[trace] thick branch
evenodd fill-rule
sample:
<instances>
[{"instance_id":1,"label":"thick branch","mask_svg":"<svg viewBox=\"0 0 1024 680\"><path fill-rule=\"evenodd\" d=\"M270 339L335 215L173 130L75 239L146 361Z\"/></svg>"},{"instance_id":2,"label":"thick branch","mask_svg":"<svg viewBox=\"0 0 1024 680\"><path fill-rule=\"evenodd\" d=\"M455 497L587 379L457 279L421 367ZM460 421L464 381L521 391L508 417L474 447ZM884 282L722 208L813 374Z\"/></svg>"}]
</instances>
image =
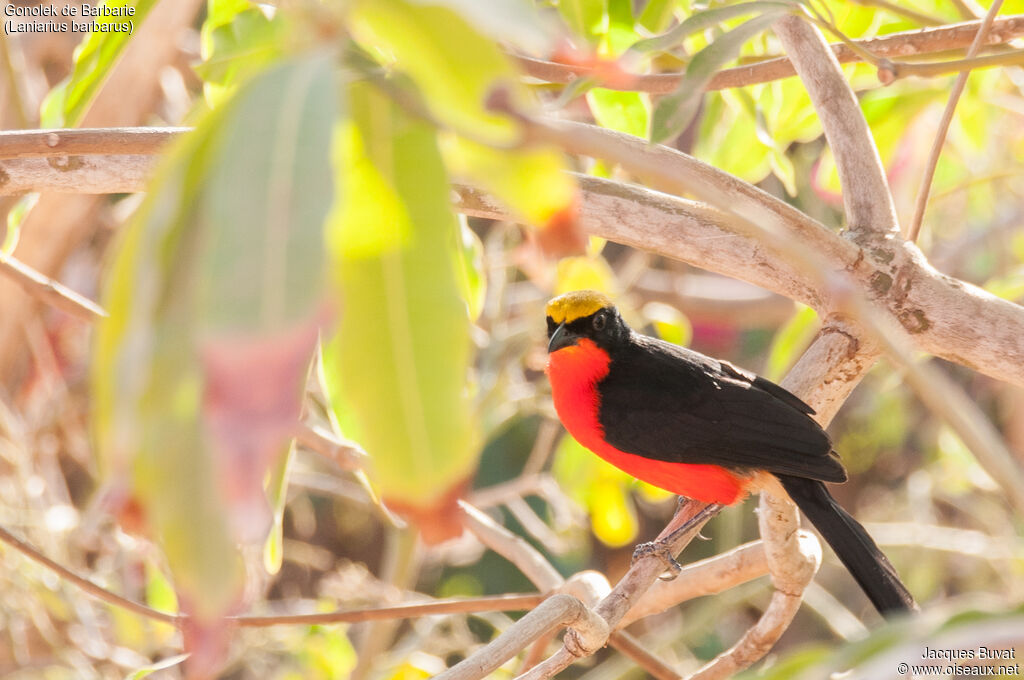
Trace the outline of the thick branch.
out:
<instances>
[{"instance_id":1,"label":"thick branch","mask_svg":"<svg viewBox=\"0 0 1024 680\"><path fill-rule=\"evenodd\" d=\"M0 131L0 159L31 158L46 158L87 154L148 155L157 151L189 128L169 127L122 127L116 128L85 128L71 129Z\"/></svg>"},{"instance_id":2,"label":"thick branch","mask_svg":"<svg viewBox=\"0 0 1024 680\"><path fill-rule=\"evenodd\" d=\"M565 594L556 594L531 611L478 652L435 677L439 680L473 680L489 675L531 643L547 633L562 627L571 626L576 630L587 631L594 640L600 639L602 634L607 637L608 631L603 619L596 615L576 598Z\"/></svg>"},{"instance_id":3,"label":"thick branch","mask_svg":"<svg viewBox=\"0 0 1024 680\"><path fill-rule=\"evenodd\" d=\"M46 158L17 158L0 161L0 195L16 195L31 192L47 192L85 194L128 193L144 191L157 159L149 155L118 155L92 154L93 155L57 156Z\"/></svg>"},{"instance_id":4,"label":"thick branch","mask_svg":"<svg viewBox=\"0 0 1024 680\"><path fill-rule=\"evenodd\" d=\"M916 247L889 241L863 249L821 226L813 227L804 221L793 226L792 236L827 262L829 271L844 271L854 284L897 318L917 348L998 379L1024 386L1024 365L1018 358L1024 355L1024 308L933 269ZM582 194L580 221L586 232L673 258L758 285L810 305L827 316L831 294L804 271L770 252L758 241L737 232L726 214L703 203L686 200L638 187L595 178L580 178ZM462 186L458 188L458 209L468 214L496 219L512 219L512 215L487 194ZM864 341L855 329L836 322L825 328L833 343L816 351L822 354L859 352ZM668 171L688 172L686 156L665 154ZM817 391L822 382L799 384L799 390ZM825 377L829 382L850 373L846 369ZM833 407L822 404L816 408L830 411L841 403L826 397ZM877 352L859 359L869 366L878 356Z\"/></svg>"},{"instance_id":5,"label":"thick branch","mask_svg":"<svg viewBox=\"0 0 1024 680\"><path fill-rule=\"evenodd\" d=\"M896 212L882 163L869 128L854 94L844 77L838 63L820 31L800 16L783 16L773 27L806 87L823 126L825 134L834 155L842 189L848 228L856 235L867 233L890 235L899 233Z\"/></svg>"}]
</instances>

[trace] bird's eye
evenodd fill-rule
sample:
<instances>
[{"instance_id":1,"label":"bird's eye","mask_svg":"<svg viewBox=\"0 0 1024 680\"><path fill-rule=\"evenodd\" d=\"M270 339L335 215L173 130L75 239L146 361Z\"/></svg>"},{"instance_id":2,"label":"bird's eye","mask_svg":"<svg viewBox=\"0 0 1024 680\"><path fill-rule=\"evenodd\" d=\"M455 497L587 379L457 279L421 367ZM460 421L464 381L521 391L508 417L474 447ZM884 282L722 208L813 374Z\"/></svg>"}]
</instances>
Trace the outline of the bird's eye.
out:
<instances>
[{"instance_id":1,"label":"bird's eye","mask_svg":"<svg viewBox=\"0 0 1024 680\"><path fill-rule=\"evenodd\" d=\"M605 329L606 323L606 315L603 313L599 313L593 317L592 326L594 330L599 332Z\"/></svg>"}]
</instances>

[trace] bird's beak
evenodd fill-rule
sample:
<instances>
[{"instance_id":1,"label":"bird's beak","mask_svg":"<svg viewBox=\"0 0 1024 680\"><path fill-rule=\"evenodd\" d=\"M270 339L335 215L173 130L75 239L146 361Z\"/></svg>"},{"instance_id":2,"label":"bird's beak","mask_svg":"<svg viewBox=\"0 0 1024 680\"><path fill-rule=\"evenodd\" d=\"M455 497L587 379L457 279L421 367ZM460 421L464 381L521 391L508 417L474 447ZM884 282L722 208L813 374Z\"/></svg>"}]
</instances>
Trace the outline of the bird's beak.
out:
<instances>
[{"instance_id":1,"label":"bird's beak","mask_svg":"<svg viewBox=\"0 0 1024 680\"><path fill-rule=\"evenodd\" d=\"M566 328L564 321L556 329L552 334L549 341L548 352L551 353L565 347L571 346L576 344L578 340L578 336L574 333Z\"/></svg>"}]
</instances>

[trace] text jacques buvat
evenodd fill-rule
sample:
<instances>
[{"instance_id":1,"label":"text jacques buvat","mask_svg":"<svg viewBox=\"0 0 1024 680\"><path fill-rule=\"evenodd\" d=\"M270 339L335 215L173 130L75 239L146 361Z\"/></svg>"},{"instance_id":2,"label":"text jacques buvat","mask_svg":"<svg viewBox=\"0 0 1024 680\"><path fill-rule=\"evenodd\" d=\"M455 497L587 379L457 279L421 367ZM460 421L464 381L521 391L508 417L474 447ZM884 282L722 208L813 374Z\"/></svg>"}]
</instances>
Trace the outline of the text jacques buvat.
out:
<instances>
[{"instance_id":1,"label":"text jacques buvat","mask_svg":"<svg viewBox=\"0 0 1024 680\"><path fill-rule=\"evenodd\" d=\"M134 29L133 18L137 10L131 6L113 7L85 4L81 6L44 4L31 6L17 6L7 3L4 8L4 27L6 33L122 32L131 34Z\"/></svg>"}]
</instances>

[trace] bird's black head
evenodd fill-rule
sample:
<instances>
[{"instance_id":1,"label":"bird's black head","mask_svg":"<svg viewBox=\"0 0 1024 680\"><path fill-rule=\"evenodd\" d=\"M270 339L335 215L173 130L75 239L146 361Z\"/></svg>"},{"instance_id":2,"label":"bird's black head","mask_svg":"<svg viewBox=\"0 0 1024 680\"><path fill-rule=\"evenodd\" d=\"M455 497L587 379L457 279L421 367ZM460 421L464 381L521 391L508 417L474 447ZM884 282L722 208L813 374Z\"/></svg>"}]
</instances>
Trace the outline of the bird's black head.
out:
<instances>
[{"instance_id":1,"label":"bird's black head","mask_svg":"<svg viewBox=\"0 0 1024 680\"><path fill-rule=\"evenodd\" d=\"M598 346L608 350L628 341L630 330L621 317L611 300L605 295L597 291L585 290L563 294L549 301L546 308L549 343L548 348L549 353L576 344L583 338L591 339Z\"/></svg>"}]
</instances>

